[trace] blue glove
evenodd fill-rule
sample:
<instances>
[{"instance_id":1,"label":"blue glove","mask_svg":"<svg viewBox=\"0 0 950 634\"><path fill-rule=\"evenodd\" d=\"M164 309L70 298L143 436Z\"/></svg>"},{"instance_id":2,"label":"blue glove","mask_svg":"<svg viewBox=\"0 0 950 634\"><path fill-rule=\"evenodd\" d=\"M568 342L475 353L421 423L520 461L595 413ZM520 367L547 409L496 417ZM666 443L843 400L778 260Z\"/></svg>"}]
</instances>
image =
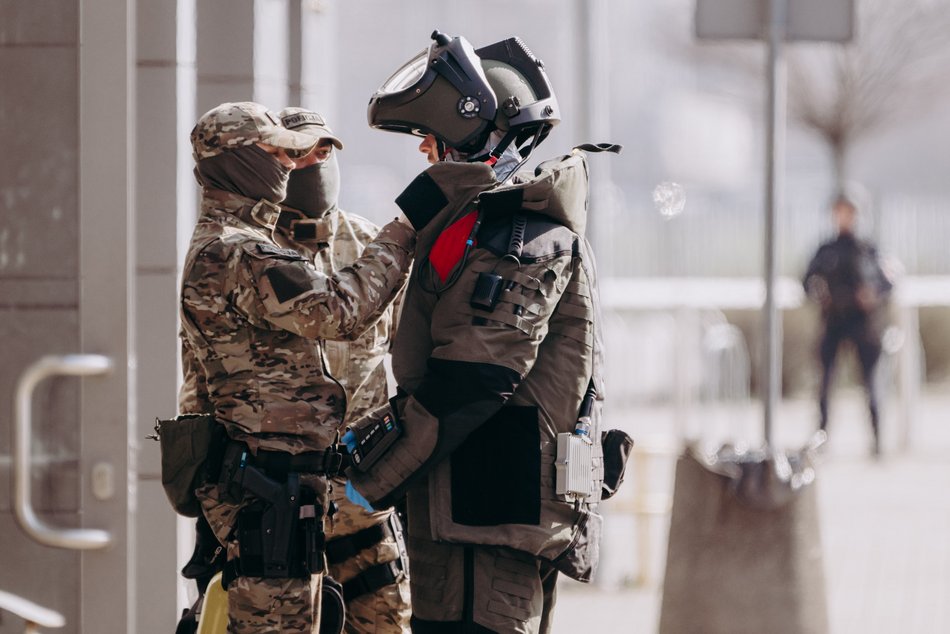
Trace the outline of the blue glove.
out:
<instances>
[{"instance_id":1,"label":"blue glove","mask_svg":"<svg viewBox=\"0 0 950 634\"><path fill-rule=\"evenodd\" d=\"M346 481L345 494L348 500L362 507L369 512L374 512L375 510L369 503L352 485L350 481Z\"/></svg>"},{"instance_id":2,"label":"blue glove","mask_svg":"<svg viewBox=\"0 0 950 634\"><path fill-rule=\"evenodd\" d=\"M348 430L341 438L340 440L347 448L350 454L352 454L355 452L357 445L357 441L355 433L351 430Z\"/></svg>"}]
</instances>

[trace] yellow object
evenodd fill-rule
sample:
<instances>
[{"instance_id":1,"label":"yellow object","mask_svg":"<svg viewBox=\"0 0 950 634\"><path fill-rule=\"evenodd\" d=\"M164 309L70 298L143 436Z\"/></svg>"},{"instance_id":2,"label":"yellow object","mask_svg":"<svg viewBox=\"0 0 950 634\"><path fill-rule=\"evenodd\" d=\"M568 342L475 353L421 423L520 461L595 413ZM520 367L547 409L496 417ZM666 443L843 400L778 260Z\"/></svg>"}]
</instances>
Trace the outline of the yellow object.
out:
<instances>
[{"instance_id":1,"label":"yellow object","mask_svg":"<svg viewBox=\"0 0 950 634\"><path fill-rule=\"evenodd\" d=\"M228 601L227 592L222 585L222 573L218 572L211 580L206 591L198 623L197 634L226 634L228 622Z\"/></svg>"}]
</instances>

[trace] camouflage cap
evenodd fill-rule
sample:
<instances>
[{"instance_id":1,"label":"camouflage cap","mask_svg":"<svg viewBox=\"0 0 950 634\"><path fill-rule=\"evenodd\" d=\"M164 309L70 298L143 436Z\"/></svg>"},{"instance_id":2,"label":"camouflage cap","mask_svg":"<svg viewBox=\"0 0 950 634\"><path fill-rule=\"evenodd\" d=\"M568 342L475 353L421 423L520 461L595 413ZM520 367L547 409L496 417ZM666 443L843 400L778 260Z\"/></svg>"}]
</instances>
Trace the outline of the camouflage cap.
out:
<instances>
[{"instance_id":1,"label":"camouflage cap","mask_svg":"<svg viewBox=\"0 0 950 634\"><path fill-rule=\"evenodd\" d=\"M225 151L254 144L259 142L291 150L308 150L315 145L312 135L290 130L282 126L278 117L264 106L253 102L222 103L204 114L198 121L191 133L193 155L196 161L218 155Z\"/></svg>"},{"instance_id":2,"label":"camouflage cap","mask_svg":"<svg viewBox=\"0 0 950 634\"><path fill-rule=\"evenodd\" d=\"M282 124L286 129L302 132L318 139L329 139L338 150L342 150L344 146L340 140L329 128L323 116L313 111L298 107L289 107L282 110L279 115Z\"/></svg>"}]
</instances>

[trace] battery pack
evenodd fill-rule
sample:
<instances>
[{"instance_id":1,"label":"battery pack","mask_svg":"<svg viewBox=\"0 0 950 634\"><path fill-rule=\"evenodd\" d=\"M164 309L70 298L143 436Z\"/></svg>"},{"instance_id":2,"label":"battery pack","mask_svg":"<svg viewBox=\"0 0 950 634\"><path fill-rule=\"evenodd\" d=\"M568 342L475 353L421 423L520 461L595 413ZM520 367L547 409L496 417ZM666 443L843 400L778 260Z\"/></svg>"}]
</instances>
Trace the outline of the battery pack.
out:
<instances>
[{"instance_id":1,"label":"battery pack","mask_svg":"<svg viewBox=\"0 0 950 634\"><path fill-rule=\"evenodd\" d=\"M368 426L350 428L355 432L357 442L356 447L351 456L355 468L360 471L365 472L380 458L399 436L402 430L398 422L392 414L388 413Z\"/></svg>"},{"instance_id":2,"label":"battery pack","mask_svg":"<svg viewBox=\"0 0 950 634\"><path fill-rule=\"evenodd\" d=\"M591 477L592 467L593 445L587 436L570 433L560 433L557 437L557 455L555 463L556 475L555 485L557 494L585 498L593 494Z\"/></svg>"}]
</instances>

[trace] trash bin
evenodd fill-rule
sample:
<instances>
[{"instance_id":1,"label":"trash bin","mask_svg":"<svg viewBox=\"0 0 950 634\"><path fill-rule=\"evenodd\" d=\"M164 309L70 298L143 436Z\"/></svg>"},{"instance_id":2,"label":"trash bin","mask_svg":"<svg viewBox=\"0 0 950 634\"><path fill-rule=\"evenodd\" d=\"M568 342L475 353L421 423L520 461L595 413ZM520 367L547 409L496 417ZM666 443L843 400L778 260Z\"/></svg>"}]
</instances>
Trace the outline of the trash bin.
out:
<instances>
[{"instance_id":1,"label":"trash bin","mask_svg":"<svg viewBox=\"0 0 950 634\"><path fill-rule=\"evenodd\" d=\"M824 577L812 456L825 437L821 431L805 449L788 454L772 450L740 451L726 445L710 457L691 447L678 459L660 621L660 634L692 632L735 634L768 632L772 634L824 633L828 630Z\"/></svg>"}]
</instances>

